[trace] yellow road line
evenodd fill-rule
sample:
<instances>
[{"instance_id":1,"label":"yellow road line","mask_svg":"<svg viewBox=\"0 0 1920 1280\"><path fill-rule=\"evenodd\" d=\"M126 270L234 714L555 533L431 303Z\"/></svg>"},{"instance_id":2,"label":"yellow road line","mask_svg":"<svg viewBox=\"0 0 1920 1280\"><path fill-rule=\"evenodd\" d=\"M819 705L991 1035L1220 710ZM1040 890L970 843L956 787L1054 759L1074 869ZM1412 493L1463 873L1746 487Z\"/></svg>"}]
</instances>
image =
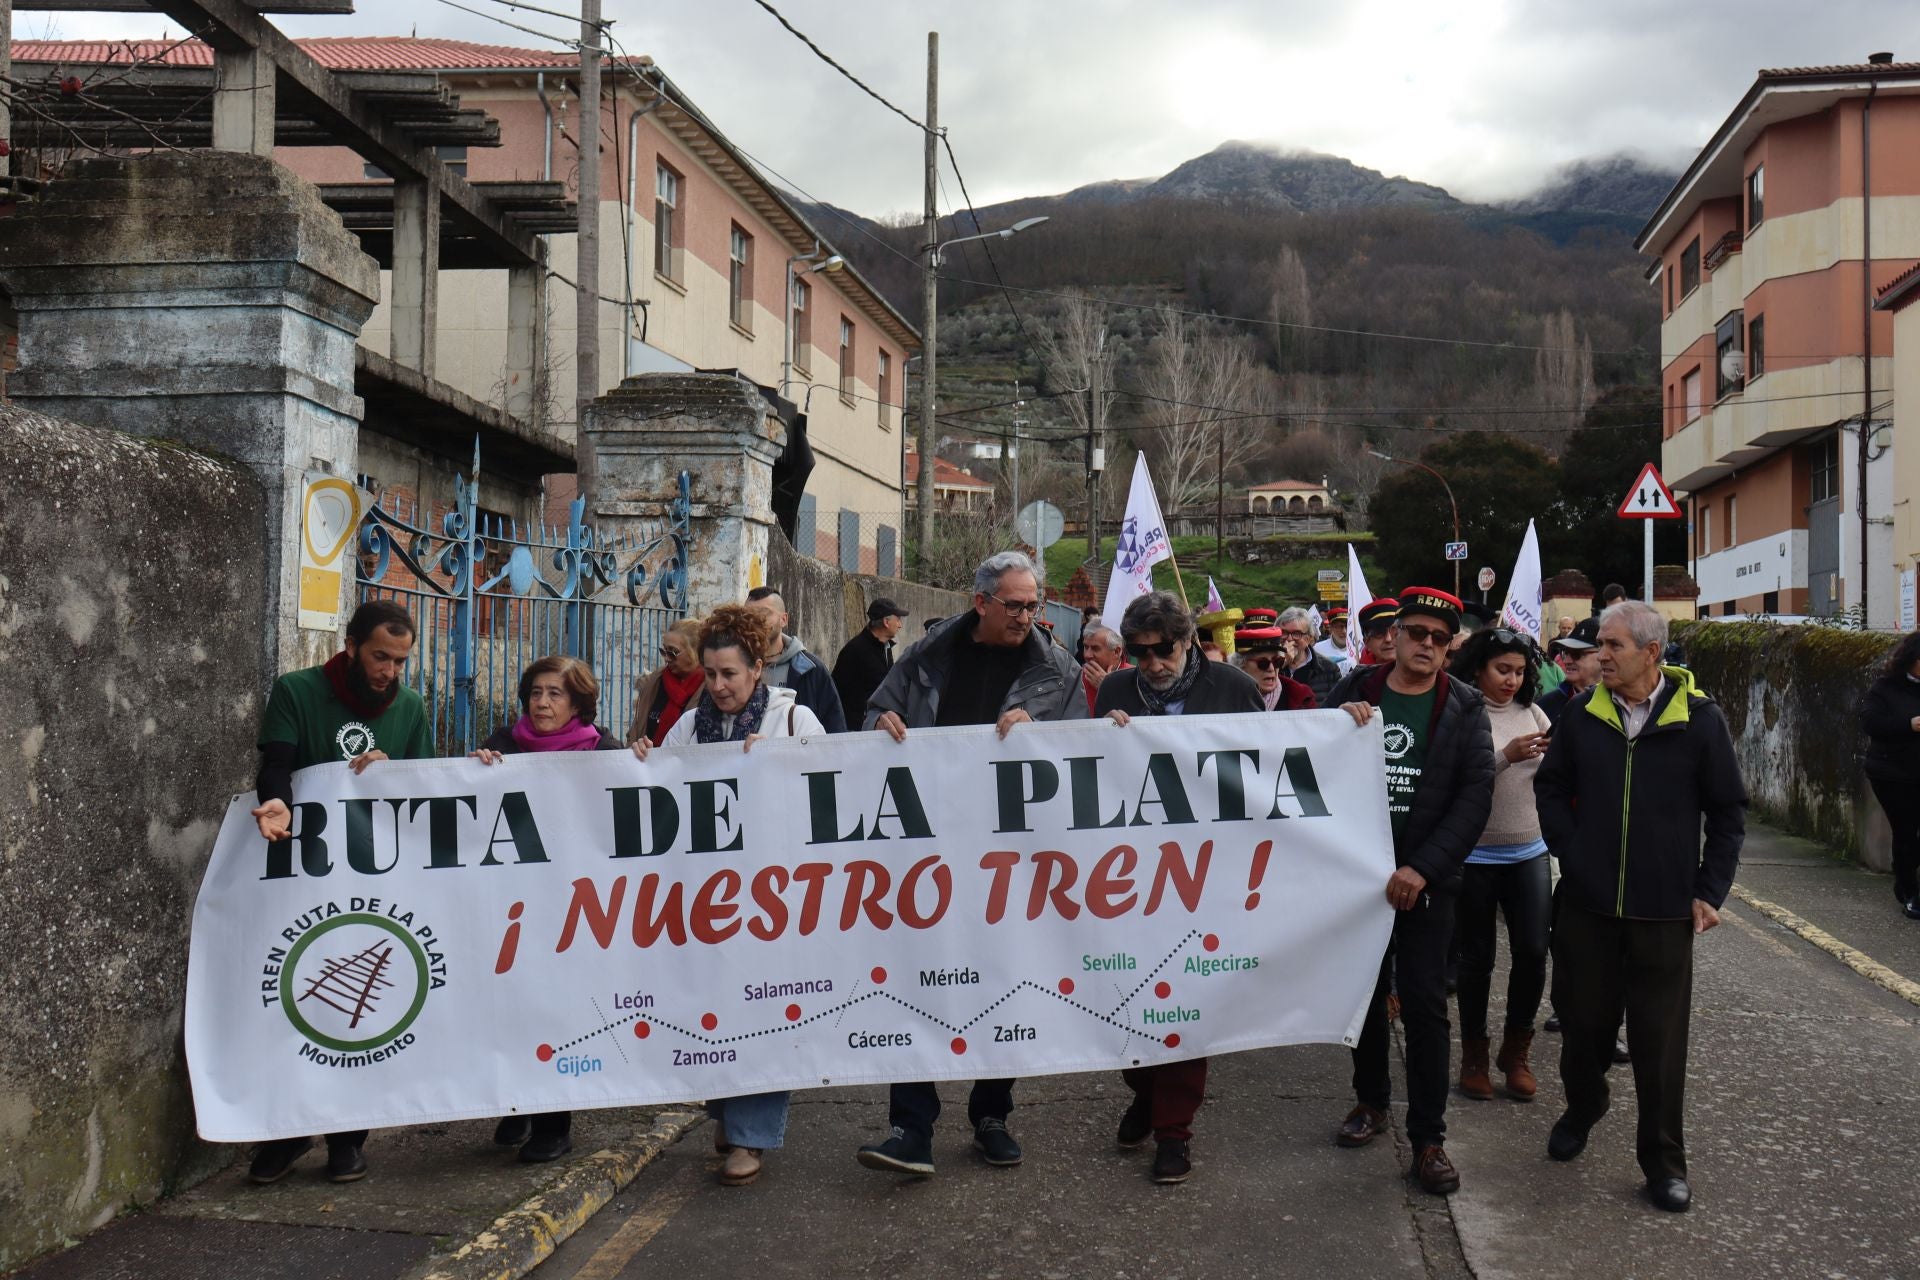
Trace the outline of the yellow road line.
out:
<instances>
[{"instance_id":1,"label":"yellow road line","mask_svg":"<svg viewBox=\"0 0 1920 1280\"><path fill-rule=\"evenodd\" d=\"M1920 983L1906 977L1841 941L1812 923L1780 906L1754 895L1736 883L1732 887L1732 894L1746 904L1842 962L1857 973L1915 1005L1920 1007Z\"/></svg>"},{"instance_id":2,"label":"yellow road line","mask_svg":"<svg viewBox=\"0 0 1920 1280\"><path fill-rule=\"evenodd\" d=\"M658 1193L632 1215L573 1275L572 1280L615 1280L635 1255L653 1239L681 1209L693 1193L696 1170L688 1164Z\"/></svg>"}]
</instances>

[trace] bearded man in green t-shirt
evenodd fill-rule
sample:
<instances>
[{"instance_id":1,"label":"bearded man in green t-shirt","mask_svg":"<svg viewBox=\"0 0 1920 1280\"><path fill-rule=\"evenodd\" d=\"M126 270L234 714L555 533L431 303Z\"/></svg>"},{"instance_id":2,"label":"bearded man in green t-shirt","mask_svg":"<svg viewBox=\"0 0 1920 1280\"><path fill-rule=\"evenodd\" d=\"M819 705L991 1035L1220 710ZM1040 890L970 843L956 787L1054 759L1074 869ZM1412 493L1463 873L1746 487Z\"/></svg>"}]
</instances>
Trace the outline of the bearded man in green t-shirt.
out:
<instances>
[{"instance_id":1,"label":"bearded man in green t-shirt","mask_svg":"<svg viewBox=\"0 0 1920 1280\"><path fill-rule=\"evenodd\" d=\"M321 666L290 672L274 682L257 740L261 759L255 786L260 805L251 811L262 838L273 843L291 836L292 772L313 765L341 760L357 774L381 760L428 758L434 754L429 715L420 695L402 683L401 674L415 644L416 626L404 608L390 600L363 603L349 619L343 650ZM249 1171L252 1182L278 1182L314 1144L310 1136L267 1141L257 1149ZM358 1181L368 1172L363 1150L367 1131L328 1134L328 1176L335 1182Z\"/></svg>"}]
</instances>

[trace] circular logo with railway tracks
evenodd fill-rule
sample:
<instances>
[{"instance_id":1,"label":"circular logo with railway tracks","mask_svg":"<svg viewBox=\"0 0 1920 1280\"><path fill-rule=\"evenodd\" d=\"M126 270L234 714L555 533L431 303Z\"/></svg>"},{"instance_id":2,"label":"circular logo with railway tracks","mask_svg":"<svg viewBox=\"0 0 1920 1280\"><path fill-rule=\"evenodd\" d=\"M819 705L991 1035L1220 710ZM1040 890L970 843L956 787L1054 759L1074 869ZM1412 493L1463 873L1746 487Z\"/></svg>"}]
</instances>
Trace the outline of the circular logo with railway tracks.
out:
<instances>
[{"instance_id":1,"label":"circular logo with railway tracks","mask_svg":"<svg viewBox=\"0 0 1920 1280\"><path fill-rule=\"evenodd\" d=\"M422 1009L433 983L428 954L412 931L394 918L369 912L332 913L298 934L280 964L279 1005L294 1028L314 1045L344 1054L373 1052L404 1037Z\"/></svg>"}]
</instances>

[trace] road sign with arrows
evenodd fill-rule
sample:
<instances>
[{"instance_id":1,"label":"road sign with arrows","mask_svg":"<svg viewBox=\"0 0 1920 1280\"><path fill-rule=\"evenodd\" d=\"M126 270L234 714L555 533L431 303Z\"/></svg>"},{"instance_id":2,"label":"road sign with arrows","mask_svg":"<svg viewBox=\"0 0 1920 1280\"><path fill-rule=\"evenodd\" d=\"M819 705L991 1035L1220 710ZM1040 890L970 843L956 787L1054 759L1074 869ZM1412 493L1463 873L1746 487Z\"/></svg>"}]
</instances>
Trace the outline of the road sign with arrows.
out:
<instances>
[{"instance_id":1,"label":"road sign with arrows","mask_svg":"<svg viewBox=\"0 0 1920 1280\"><path fill-rule=\"evenodd\" d=\"M1684 514L1653 463L1649 462L1644 467L1618 509L1618 515L1623 518L1644 519L1683 518Z\"/></svg>"}]
</instances>

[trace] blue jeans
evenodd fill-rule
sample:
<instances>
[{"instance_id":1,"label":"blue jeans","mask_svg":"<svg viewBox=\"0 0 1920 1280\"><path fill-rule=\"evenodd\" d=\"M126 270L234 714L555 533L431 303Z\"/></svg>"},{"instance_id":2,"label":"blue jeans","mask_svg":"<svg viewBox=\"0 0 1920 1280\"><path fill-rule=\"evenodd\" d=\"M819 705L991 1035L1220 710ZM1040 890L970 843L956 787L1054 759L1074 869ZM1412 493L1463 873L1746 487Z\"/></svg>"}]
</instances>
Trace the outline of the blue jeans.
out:
<instances>
[{"instance_id":1,"label":"blue jeans","mask_svg":"<svg viewBox=\"0 0 1920 1280\"><path fill-rule=\"evenodd\" d=\"M707 1114L721 1125L729 1145L760 1150L778 1149L783 1145L790 1094L780 1091L713 1100L706 1103Z\"/></svg>"}]
</instances>

